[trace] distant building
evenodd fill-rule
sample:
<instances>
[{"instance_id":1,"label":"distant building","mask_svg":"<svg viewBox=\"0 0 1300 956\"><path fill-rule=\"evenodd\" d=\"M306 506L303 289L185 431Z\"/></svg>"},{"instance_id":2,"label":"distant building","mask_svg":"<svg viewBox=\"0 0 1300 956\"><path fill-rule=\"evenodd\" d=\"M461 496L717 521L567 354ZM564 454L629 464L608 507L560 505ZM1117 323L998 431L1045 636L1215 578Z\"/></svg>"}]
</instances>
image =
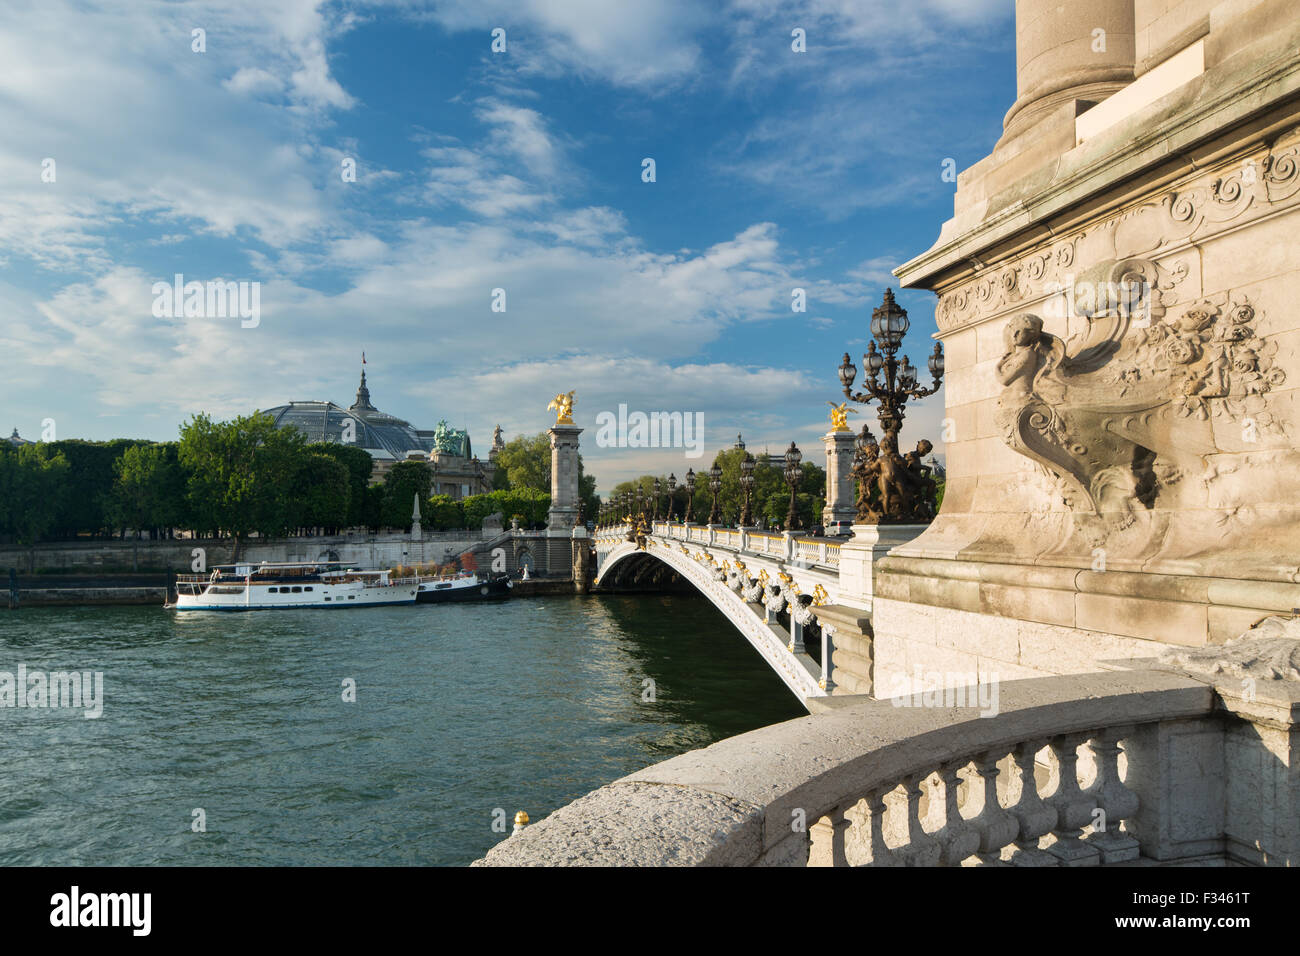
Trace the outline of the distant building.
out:
<instances>
[{"instance_id":1,"label":"distant building","mask_svg":"<svg viewBox=\"0 0 1300 956\"><path fill-rule=\"evenodd\" d=\"M345 409L329 401L297 401L264 410L275 419L276 427L295 427L313 442L337 442L356 446L370 454L375 464L371 482L379 482L398 461L414 460L425 463L432 474L432 494L447 494L454 499L492 491L497 444L488 462L481 462L473 455L470 437L467 430L452 428L443 419L432 429L419 429L404 420L380 411L372 404L363 369L354 404ZM495 439L500 442L499 425Z\"/></svg>"},{"instance_id":2,"label":"distant building","mask_svg":"<svg viewBox=\"0 0 1300 956\"><path fill-rule=\"evenodd\" d=\"M17 446L33 444L34 443L19 436L16 426L11 435L7 440L10 445Z\"/></svg>"}]
</instances>

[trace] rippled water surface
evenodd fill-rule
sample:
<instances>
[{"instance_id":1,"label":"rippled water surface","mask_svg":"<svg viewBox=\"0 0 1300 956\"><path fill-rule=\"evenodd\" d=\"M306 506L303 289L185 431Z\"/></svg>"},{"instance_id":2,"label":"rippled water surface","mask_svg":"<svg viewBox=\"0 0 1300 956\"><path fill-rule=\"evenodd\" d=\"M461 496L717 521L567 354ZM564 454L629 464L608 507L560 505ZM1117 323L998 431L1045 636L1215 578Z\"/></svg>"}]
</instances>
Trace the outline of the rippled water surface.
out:
<instances>
[{"instance_id":1,"label":"rippled water surface","mask_svg":"<svg viewBox=\"0 0 1300 956\"><path fill-rule=\"evenodd\" d=\"M699 597L597 596L521 599L493 604L225 614L138 608L25 609L0 615L0 670L102 670L105 702L101 719L85 719L79 711L0 708L0 864L134 865L153 864L466 864L503 838L492 830L493 812L526 809L535 820L585 792L650 763L730 735L805 713L793 696L716 610ZM190 831L195 808L206 813L207 833ZM356 681L357 701L344 703L342 683ZM655 701L643 702L647 678L654 681Z\"/></svg>"}]
</instances>

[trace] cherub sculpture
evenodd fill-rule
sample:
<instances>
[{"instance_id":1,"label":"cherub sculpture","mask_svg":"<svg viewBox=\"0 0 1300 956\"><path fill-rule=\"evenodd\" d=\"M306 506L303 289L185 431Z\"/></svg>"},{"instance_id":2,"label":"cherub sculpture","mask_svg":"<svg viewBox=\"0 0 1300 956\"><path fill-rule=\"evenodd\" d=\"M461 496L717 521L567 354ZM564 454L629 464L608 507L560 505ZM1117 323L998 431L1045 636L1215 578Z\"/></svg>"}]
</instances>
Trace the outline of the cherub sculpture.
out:
<instances>
[{"instance_id":1,"label":"cherub sculpture","mask_svg":"<svg viewBox=\"0 0 1300 956\"><path fill-rule=\"evenodd\" d=\"M906 454L904 459L914 502L912 509L915 518L920 521L928 521L934 517L933 503L937 492L937 484L931 476L933 469L922 460L933 450L932 442L922 438L918 443L915 450Z\"/></svg>"},{"instance_id":2,"label":"cherub sculpture","mask_svg":"<svg viewBox=\"0 0 1300 956\"><path fill-rule=\"evenodd\" d=\"M859 440L859 447L855 455L851 473L857 483L857 522L862 523L877 523L882 515L872 507L870 500L870 489L878 479L880 468L879 445L865 424Z\"/></svg>"}]
</instances>

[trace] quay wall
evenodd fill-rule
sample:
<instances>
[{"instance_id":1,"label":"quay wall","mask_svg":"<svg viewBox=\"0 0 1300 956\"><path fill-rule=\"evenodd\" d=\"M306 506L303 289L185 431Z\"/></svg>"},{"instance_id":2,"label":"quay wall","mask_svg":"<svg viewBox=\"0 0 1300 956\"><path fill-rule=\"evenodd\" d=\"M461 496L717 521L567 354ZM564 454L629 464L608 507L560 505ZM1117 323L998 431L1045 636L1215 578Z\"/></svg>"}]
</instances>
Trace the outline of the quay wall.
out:
<instances>
[{"instance_id":1,"label":"quay wall","mask_svg":"<svg viewBox=\"0 0 1300 956\"><path fill-rule=\"evenodd\" d=\"M0 573L12 568L25 574L152 571L192 573L196 559L195 550L201 549L205 567L232 562L232 550L229 541L216 539L179 539L155 541L114 539L42 543L31 547L0 545ZM426 533L417 541L404 534L364 535L359 534L246 541L239 558L253 563L331 560L360 565L372 566L451 561L484 540L482 531Z\"/></svg>"}]
</instances>

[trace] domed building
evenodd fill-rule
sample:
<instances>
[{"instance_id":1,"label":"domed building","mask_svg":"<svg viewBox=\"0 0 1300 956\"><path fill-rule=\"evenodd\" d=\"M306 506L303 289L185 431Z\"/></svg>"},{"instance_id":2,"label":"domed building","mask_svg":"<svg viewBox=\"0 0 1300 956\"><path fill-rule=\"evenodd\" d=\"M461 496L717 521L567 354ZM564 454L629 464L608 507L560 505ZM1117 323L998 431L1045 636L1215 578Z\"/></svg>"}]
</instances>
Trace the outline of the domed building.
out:
<instances>
[{"instance_id":1,"label":"domed building","mask_svg":"<svg viewBox=\"0 0 1300 956\"><path fill-rule=\"evenodd\" d=\"M432 474L432 494L447 494L455 499L492 491L495 461L481 462L474 454L467 430L451 428L444 419L434 429L418 429L407 421L381 411L372 405L364 368L354 403L346 409L328 401L296 401L264 410L274 418L277 427L293 427L303 433L310 442L337 442L353 445L366 451L375 462L371 482L380 482L397 461L412 460L426 463Z\"/></svg>"}]
</instances>

